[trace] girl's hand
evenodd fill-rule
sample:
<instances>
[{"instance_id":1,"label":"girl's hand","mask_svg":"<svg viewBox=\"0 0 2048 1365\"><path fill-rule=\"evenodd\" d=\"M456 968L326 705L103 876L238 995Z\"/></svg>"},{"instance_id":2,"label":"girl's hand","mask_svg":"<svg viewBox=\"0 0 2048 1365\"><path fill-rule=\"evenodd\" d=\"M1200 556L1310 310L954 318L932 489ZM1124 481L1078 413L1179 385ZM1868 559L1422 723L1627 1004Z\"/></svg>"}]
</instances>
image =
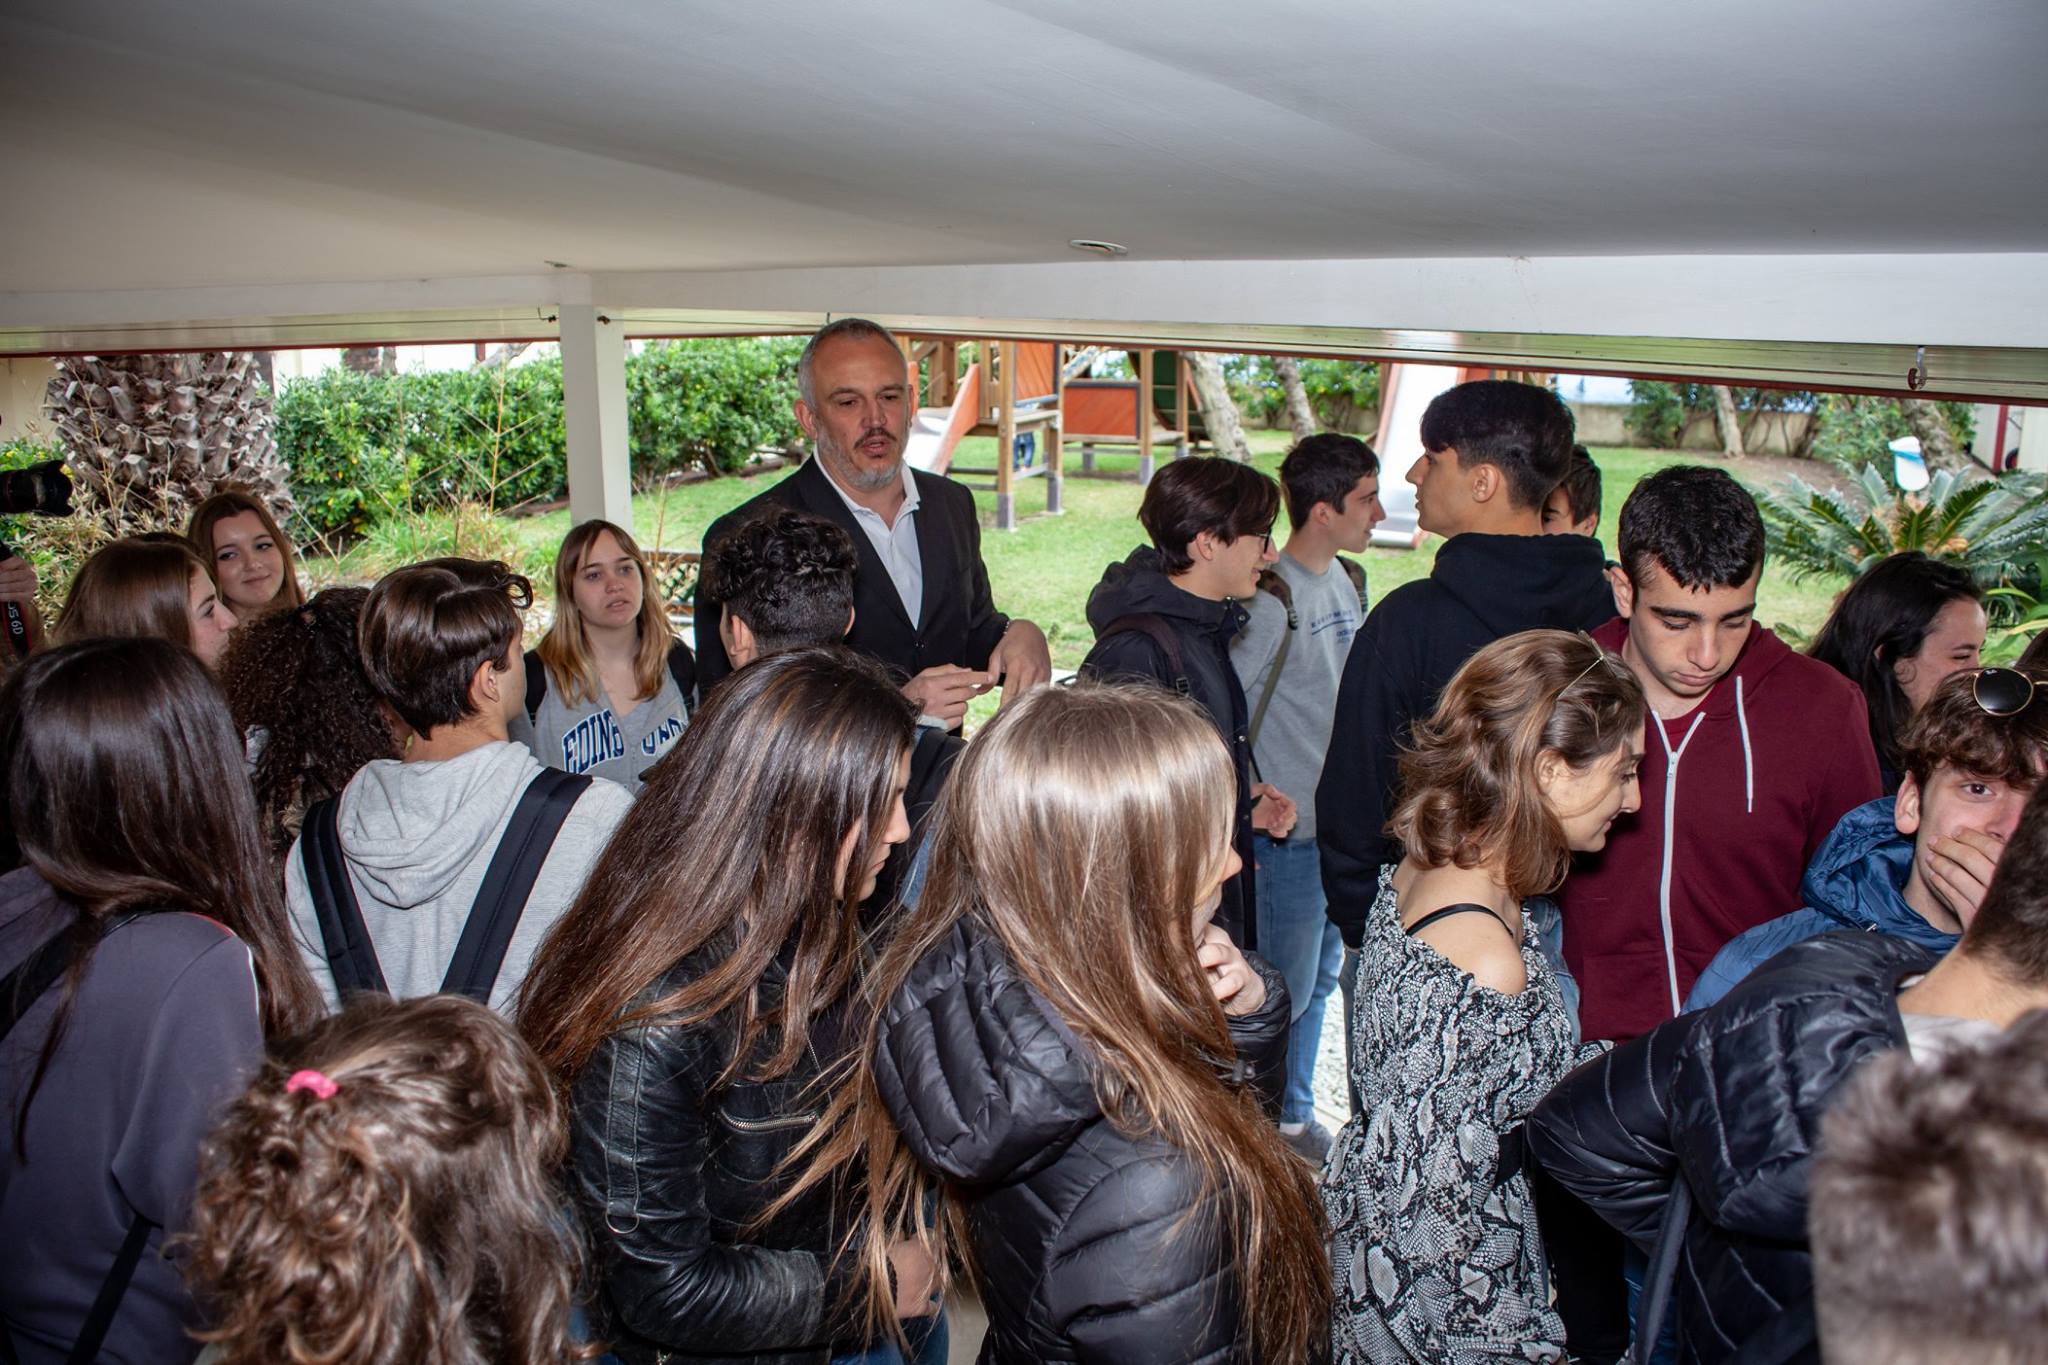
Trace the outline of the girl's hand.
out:
<instances>
[{"instance_id":1,"label":"girl's hand","mask_svg":"<svg viewBox=\"0 0 2048 1365\"><path fill-rule=\"evenodd\" d=\"M940 1305L934 1296L935 1270L933 1261L921 1242L913 1240L891 1242L887 1250L895 1291L895 1310L899 1319L911 1319L931 1316Z\"/></svg>"},{"instance_id":2,"label":"girl's hand","mask_svg":"<svg viewBox=\"0 0 2048 1365\"><path fill-rule=\"evenodd\" d=\"M1204 930L1197 947L1197 961L1209 978L1212 991L1227 1015L1242 1017L1254 1013L1265 1004L1266 988L1263 979L1251 967L1225 930L1212 922Z\"/></svg>"}]
</instances>

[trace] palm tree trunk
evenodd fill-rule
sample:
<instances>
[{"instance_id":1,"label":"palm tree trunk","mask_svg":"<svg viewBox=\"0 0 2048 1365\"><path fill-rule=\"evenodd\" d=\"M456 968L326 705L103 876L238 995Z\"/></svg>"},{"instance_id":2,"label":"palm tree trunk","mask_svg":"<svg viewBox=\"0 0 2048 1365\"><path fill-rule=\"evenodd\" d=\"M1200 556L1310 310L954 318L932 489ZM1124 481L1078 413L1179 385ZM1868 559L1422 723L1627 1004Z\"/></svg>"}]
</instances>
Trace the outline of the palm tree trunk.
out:
<instances>
[{"instance_id":1,"label":"palm tree trunk","mask_svg":"<svg viewBox=\"0 0 2048 1365\"><path fill-rule=\"evenodd\" d=\"M1923 458L1930 469L1971 470L1975 463L1957 448L1945 417L1935 403L1919 398L1900 398L1899 406L1914 434L1920 441Z\"/></svg>"}]
</instances>

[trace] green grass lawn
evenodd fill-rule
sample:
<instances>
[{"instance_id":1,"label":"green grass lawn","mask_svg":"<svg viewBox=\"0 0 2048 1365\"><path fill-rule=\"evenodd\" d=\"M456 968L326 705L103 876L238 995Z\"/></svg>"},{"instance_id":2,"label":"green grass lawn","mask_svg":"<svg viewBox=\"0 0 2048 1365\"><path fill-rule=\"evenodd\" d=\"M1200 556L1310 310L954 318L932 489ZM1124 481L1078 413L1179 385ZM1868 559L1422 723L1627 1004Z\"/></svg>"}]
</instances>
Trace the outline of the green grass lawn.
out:
<instances>
[{"instance_id":1,"label":"green grass lawn","mask_svg":"<svg viewBox=\"0 0 2048 1365\"><path fill-rule=\"evenodd\" d=\"M1102 453L1097 467L1122 479L1081 478L1078 447L1069 447L1064 514L1045 515L1045 483L1037 478L1017 484L1019 527L1014 533L993 530L995 493L975 490L985 529L983 546L997 604L1004 612L1034 620L1047 632L1056 668L1076 668L1093 640L1084 616L1087 597L1107 563L1122 558L1144 538L1135 518L1139 498L1135 453ZM452 539L447 518L421 518L380 528L368 541L315 573L320 581L367 578L383 567L435 554L484 551L517 559L543 582L555 548L570 526L569 512L561 510L543 515L472 524ZM674 485L634 497L634 532L644 545L696 551L710 522L787 473L779 470L751 477L731 477ZM1811 580L1795 583L1768 566L1760 592L1759 619L1806 637L1819 628L1842 582ZM1612 558L1614 520L1630 489L1655 468L1699 459L1698 454L1600 447L1592 452L1604 474L1604 509L1600 535ZM1418 552L1372 548L1364 555L1372 599L1429 571L1439 540L1431 536ZM1274 476L1289 441L1282 431L1252 431L1254 464ZM963 440L956 461L985 468L994 462L993 438ZM1383 477L1398 480L1405 470L1387 470Z\"/></svg>"}]
</instances>

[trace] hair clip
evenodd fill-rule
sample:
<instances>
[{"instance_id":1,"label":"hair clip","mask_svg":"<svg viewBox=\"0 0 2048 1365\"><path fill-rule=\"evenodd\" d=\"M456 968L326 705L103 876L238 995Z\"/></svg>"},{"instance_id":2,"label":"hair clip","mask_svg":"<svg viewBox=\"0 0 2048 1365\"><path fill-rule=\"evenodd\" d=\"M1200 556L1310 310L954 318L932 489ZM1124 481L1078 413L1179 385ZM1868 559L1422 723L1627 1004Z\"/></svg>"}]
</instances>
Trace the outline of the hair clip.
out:
<instances>
[{"instance_id":1,"label":"hair clip","mask_svg":"<svg viewBox=\"0 0 2048 1365\"><path fill-rule=\"evenodd\" d=\"M306 1069L295 1072L288 1080L285 1088L287 1095L295 1093L302 1089L309 1090L320 1100L331 1099L338 1091L337 1083L323 1073L317 1070Z\"/></svg>"}]
</instances>

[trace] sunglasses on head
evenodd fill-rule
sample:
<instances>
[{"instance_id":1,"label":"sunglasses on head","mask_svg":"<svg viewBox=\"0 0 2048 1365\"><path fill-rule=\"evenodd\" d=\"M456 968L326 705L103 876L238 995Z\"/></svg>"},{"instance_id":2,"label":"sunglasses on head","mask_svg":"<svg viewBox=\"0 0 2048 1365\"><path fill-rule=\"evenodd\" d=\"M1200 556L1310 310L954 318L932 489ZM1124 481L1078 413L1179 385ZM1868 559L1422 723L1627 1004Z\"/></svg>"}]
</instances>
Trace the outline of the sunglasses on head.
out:
<instances>
[{"instance_id":1,"label":"sunglasses on head","mask_svg":"<svg viewBox=\"0 0 2048 1365\"><path fill-rule=\"evenodd\" d=\"M2037 685L2027 673L2016 669L1994 666L1978 669L1972 684L1973 698L1980 709L1995 717L2011 717L2025 710L2034 700Z\"/></svg>"}]
</instances>

